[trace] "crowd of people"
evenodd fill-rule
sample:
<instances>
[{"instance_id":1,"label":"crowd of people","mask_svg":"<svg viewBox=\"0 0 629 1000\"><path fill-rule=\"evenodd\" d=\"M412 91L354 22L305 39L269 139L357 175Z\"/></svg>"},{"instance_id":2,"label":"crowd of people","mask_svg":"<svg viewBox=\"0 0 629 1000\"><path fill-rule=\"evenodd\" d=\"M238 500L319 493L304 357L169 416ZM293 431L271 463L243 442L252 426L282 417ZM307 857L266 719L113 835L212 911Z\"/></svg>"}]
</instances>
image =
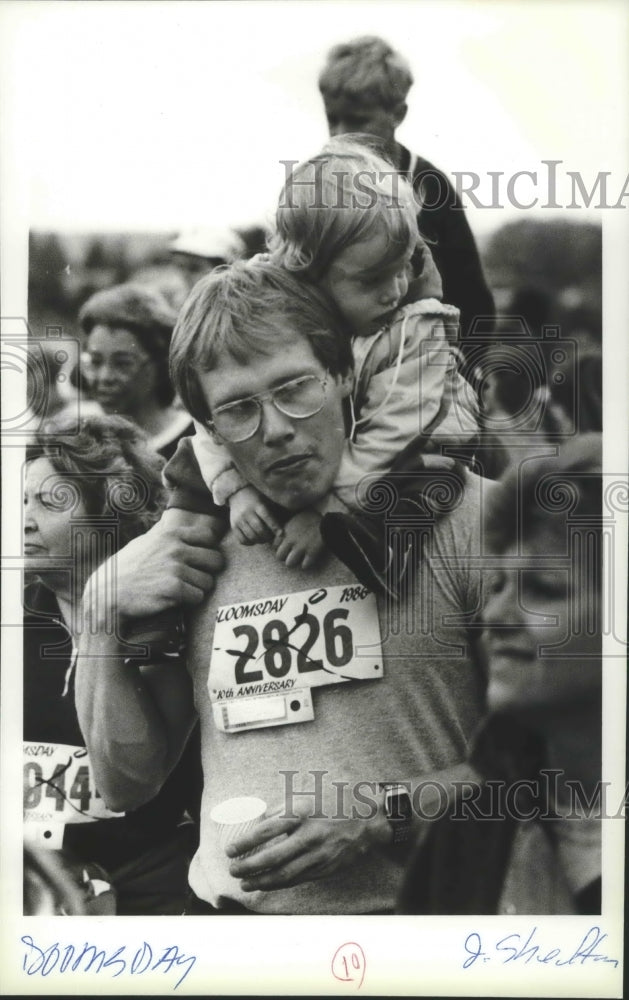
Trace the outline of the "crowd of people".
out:
<instances>
[{"instance_id":1,"label":"crowd of people","mask_svg":"<svg viewBox=\"0 0 629 1000\"><path fill-rule=\"evenodd\" d=\"M25 912L159 914L597 913L601 907L601 822L591 799L601 775L601 359L571 355L559 378L549 376L549 350L515 347L495 309L465 213L445 174L395 140L413 79L406 61L378 37L335 46L319 78L331 139L287 176L265 251L248 257L232 240L221 259L209 254L181 305L145 278L97 291L79 309L83 353L74 406L61 405L45 387L58 370L51 354L30 368L33 433L25 464L24 720ZM227 838L217 810L230 800L239 823ZM45 877L67 885L52 896L39 886ZM173 251L190 255L199 245L180 241ZM263 814L248 818L250 800L263 802ZM511 794L525 780L528 799Z\"/></svg>"}]
</instances>

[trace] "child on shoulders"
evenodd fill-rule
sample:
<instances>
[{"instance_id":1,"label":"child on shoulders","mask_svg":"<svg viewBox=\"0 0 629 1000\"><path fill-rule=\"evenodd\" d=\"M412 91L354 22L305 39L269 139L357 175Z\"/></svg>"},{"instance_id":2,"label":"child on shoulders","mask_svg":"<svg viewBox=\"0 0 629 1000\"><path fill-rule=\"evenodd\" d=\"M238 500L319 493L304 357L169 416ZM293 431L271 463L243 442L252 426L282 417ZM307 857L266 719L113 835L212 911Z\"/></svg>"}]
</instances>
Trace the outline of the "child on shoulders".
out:
<instances>
[{"instance_id":1,"label":"child on shoulders","mask_svg":"<svg viewBox=\"0 0 629 1000\"><path fill-rule=\"evenodd\" d=\"M331 140L319 155L298 165L287 178L276 213L276 229L270 241L270 260L322 289L338 308L351 338L356 372L352 396L352 423L333 493L322 507L297 513L282 524L265 499L240 476L211 426L199 425L191 442L200 473L215 505L229 507L230 524L243 545L273 541L277 556L289 565L313 566L326 543L371 587L386 590L387 556L383 531L368 513L365 489L390 471L399 453L411 449L414 472L430 467L429 485L457 464L444 450L473 445L478 433L477 401L473 390L458 370L456 345L459 311L441 302L441 282L430 252L417 229L417 206L411 186L383 159L352 136ZM176 488L175 504L194 511L201 494L189 447L166 467L167 481ZM197 493L196 503L186 497L186 484ZM419 489L416 475L409 480L413 492ZM405 305L411 281L413 300ZM418 276L413 282L412 261Z\"/></svg>"}]
</instances>

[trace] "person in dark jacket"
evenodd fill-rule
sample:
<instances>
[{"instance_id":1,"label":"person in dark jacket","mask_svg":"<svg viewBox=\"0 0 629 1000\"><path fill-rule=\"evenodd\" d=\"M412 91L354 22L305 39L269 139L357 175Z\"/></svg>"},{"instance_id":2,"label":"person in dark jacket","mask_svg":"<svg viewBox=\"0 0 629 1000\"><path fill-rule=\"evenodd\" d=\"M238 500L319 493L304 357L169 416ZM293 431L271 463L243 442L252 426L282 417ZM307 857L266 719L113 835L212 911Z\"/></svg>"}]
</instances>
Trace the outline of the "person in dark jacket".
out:
<instances>
[{"instance_id":1,"label":"person in dark jacket","mask_svg":"<svg viewBox=\"0 0 629 1000\"><path fill-rule=\"evenodd\" d=\"M396 168L411 182L421 205L418 217L419 231L428 244L442 278L444 301L457 306L461 313L461 347L471 367L481 360L483 339L493 331L494 300L485 280L477 247L459 196L445 174L426 159L412 153L395 139L395 132L407 114L406 98L414 80L407 61L380 37L366 36L332 47L320 75L319 83L331 137L346 133L367 133L382 140L383 150ZM470 339L476 321L477 341Z\"/></svg>"}]
</instances>

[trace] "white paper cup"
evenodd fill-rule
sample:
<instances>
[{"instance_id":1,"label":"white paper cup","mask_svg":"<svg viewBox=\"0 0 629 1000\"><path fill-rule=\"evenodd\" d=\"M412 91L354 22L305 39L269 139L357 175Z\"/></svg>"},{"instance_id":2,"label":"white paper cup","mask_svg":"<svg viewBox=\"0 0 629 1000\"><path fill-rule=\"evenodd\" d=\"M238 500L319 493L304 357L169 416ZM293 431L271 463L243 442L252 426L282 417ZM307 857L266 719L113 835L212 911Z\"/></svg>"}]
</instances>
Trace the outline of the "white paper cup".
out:
<instances>
[{"instance_id":1,"label":"white paper cup","mask_svg":"<svg viewBox=\"0 0 629 1000\"><path fill-rule=\"evenodd\" d=\"M249 796L242 796L225 800L212 808L210 816L217 828L219 842L224 851L231 843L251 830L265 817L267 806L265 801L257 797Z\"/></svg>"}]
</instances>

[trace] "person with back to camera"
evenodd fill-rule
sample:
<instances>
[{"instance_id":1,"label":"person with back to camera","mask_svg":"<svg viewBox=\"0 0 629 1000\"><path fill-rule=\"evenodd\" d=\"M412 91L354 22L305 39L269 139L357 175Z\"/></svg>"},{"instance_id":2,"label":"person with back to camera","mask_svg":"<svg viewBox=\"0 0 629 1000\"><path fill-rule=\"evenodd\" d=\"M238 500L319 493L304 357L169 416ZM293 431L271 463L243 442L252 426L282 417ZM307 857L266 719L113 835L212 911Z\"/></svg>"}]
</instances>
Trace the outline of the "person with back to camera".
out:
<instances>
[{"instance_id":1,"label":"person with back to camera","mask_svg":"<svg viewBox=\"0 0 629 1000\"><path fill-rule=\"evenodd\" d=\"M408 62L384 40L375 36L365 36L332 47L320 75L319 84L331 136L349 133L367 133L382 140L386 153L397 170L410 181L422 206L418 216L419 231L430 247L443 282L444 300L458 307L461 314L461 349L465 355L468 349L466 341L476 317L485 317L483 332L490 332L494 313L493 298L485 280L476 244L459 197L445 174L427 160L410 152L395 139L395 132L407 114L406 98L414 80Z\"/></svg>"},{"instance_id":2,"label":"person with back to camera","mask_svg":"<svg viewBox=\"0 0 629 1000\"><path fill-rule=\"evenodd\" d=\"M457 805L434 824L411 862L398 903L398 912L424 914L592 914L601 912L601 816L595 795L601 779L602 691L602 487L600 434L587 433L565 444L558 458L540 458L509 469L489 497L485 516L485 534L494 568L486 571L488 593L483 612L488 669L487 697L490 713L476 737L470 759L477 771L473 797Z\"/></svg>"},{"instance_id":3,"label":"person with back to camera","mask_svg":"<svg viewBox=\"0 0 629 1000\"><path fill-rule=\"evenodd\" d=\"M358 484L368 475L371 483L389 471L405 446L411 447L410 479L393 487L408 494L413 513L422 488L456 469L457 483L462 482L456 462L445 453L446 447L470 446L478 432L476 399L470 385L459 375L452 343L459 310L440 302L441 285L430 255L417 230L415 202L411 187L368 147L346 139L332 140L320 154L294 168L280 197L268 260L325 291L339 311L351 337L356 370L352 395L353 423L335 484L335 492L357 515L340 513L320 519L326 508L299 511L281 527L271 507L234 467L220 442L197 422L197 432L165 470L170 485L177 488L169 505L193 511L200 500L187 489L197 477L196 462L216 505L228 503L231 524L243 545L275 540L277 555L291 565L311 566L323 552L323 538L366 584L399 596L404 562L394 568L381 518L359 517L365 501ZM419 252L423 261L419 300L403 305L408 288L411 257ZM356 195L359 180L368 202ZM190 456L190 442L197 462Z\"/></svg>"},{"instance_id":4,"label":"person with back to camera","mask_svg":"<svg viewBox=\"0 0 629 1000\"><path fill-rule=\"evenodd\" d=\"M77 716L74 684L76 645L84 625L79 608L85 580L106 557L153 526L163 510L164 494L160 476L163 460L147 446L143 433L132 423L117 416L92 416L38 436L27 448L24 507L24 546L27 581L24 596L24 840L64 853L83 890L98 886L87 903L87 913L117 912L121 914L178 914L183 908L189 860L195 848L196 827L186 819L186 810L197 820L201 785L198 731L193 735L172 775L157 797L137 810L122 814L106 809L100 796ZM152 671L161 662L176 670L180 637L176 634L165 637L155 623L144 622L144 636L129 637L126 656L142 670ZM105 710L114 714L119 706L112 701ZM151 655L141 656L147 642Z\"/></svg>"},{"instance_id":5,"label":"person with back to camera","mask_svg":"<svg viewBox=\"0 0 629 1000\"><path fill-rule=\"evenodd\" d=\"M89 298L79 311L79 323L86 339L85 367L92 395L106 413L118 414L134 421L148 437L150 446L167 459L173 454L180 438L192 431L191 421L184 411L173 404L175 395L168 373L168 351L176 314L162 294L152 287L129 283L99 291Z\"/></svg>"},{"instance_id":6,"label":"person with back to camera","mask_svg":"<svg viewBox=\"0 0 629 1000\"><path fill-rule=\"evenodd\" d=\"M185 701L193 696L201 724L204 779L200 845L189 875L195 894L187 913L391 913L402 876L406 839L422 818L412 807L412 790L429 774L442 782L416 792L428 813L430 796L445 794L458 773L483 708L484 674L467 627L479 604L478 575L470 561L479 548L481 481L466 472L464 495L436 522L416 565L422 599L410 596L400 608L409 625L394 634L389 628L388 603L359 585L350 570L327 552L313 568L279 562L270 543L244 548L230 531L222 542L227 566L214 591L187 619L187 672L169 672L181 687L178 700L165 703L154 678L126 668L114 638L101 627L108 612L98 571L86 587L85 612L92 626L82 638L77 670L77 697L81 722L106 800L113 808L135 805L156 794L196 713ZM177 322L170 365L179 394L195 418L214 428L244 479L287 517L323 501L334 484L344 451L348 400L352 385L352 352L341 319L320 291L271 263L250 262L215 271L196 285ZM268 806L267 817L231 846L229 863L210 813L220 801L240 796L260 797ZM126 713L108 717L102 709L114 700ZM122 753L118 727L134 739ZM340 793L347 796L342 817L338 814ZM98 669L106 654L108 670Z\"/></svg>"}]
</instances>

